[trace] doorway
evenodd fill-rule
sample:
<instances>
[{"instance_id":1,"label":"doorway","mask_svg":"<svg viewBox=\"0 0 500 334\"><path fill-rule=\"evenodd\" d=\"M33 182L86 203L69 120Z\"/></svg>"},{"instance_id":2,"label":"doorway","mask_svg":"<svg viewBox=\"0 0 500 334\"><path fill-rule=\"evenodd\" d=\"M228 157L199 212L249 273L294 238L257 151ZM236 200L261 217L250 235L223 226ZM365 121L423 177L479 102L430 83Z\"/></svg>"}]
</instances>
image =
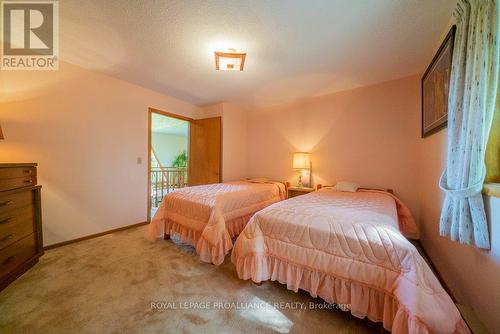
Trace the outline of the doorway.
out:
<instances>
[{"instance_id":1,"label":"doorway","mask_svg":"<svg viewBox=\"0 0 500 334\"><path fill-rule=\"evenodd\" d=\"M149 166L148 170L149 178L149 214L151 218L156 212L164 196L172 191L188 186L189 140L189 125L190 119L176 115L171 114L155 109L150 109L149 116Z\"/></svg>"},{"instance_id":2,"label":"doorway","mask_svg":"<svg viewBox=\"0 0 500 334\"><path fill-rule=\"evenodd\" d=\"M149 107L148 118L148 206L147 218L149 222L158 209L164 196L172 192L187 186L198 185L221 182L222 160L222 122L221 117L195 119L170 113Z\"/></svg>"}]
</instances>

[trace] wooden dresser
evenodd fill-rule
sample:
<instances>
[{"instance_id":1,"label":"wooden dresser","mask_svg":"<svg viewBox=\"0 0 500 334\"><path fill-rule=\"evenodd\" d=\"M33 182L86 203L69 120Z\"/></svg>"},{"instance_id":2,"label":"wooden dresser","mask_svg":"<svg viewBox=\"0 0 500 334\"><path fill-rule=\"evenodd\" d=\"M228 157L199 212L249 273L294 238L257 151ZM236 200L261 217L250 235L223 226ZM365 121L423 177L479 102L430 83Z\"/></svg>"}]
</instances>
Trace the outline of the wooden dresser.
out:
<instances>
[{"instance_id":1,"label":"wooden dresser","mask_svg":"<svg viewBox=\"0 0 500 334\"><path fill-rule=\"evenodd\" d=\"M40 195L41 186L37 185L37 164L33 163L18 164L12 163L0 163L0 291L38 262L39 257L43 254L41 207Z\"/></svg>"}]
</instances>

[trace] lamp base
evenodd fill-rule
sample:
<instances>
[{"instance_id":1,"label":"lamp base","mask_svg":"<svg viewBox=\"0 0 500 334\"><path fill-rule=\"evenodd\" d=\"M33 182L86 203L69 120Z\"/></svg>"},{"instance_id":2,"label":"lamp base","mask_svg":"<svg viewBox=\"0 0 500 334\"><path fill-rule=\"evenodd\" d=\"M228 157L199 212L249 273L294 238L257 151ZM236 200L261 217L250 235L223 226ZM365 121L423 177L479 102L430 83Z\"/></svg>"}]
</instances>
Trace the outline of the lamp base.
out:
<instances>
[{"instance_id":1,"label":"lamp base","mask_svg":"<svg viewBox=\"0 0 500 334\"><path fill-rule=\"evenodd\" d=\"M302 170L300 174L299 175L298 183L298 187L303 187L307 188L311 186L311 174L310 170Z\"/></svg>"}]
</instances>

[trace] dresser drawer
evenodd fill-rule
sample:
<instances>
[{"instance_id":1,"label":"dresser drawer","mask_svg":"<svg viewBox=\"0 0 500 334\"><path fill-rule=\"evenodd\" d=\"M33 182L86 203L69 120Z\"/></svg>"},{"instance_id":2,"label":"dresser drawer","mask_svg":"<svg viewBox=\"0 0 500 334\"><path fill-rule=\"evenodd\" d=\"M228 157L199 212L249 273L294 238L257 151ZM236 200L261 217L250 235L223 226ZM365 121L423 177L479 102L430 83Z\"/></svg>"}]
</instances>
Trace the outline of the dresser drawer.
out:
<instances>
[{"instance_id":1,"label":"dresser drawer","mask_svg":"<svg viewBox=\"0 0 500 334\"><path fill-rule=\"evenodd\" d=\"M33 205L29 205L10 212L6 215L0 215L0 249L2 249L17 241L26 236L34 232L34 210Z\"/></svg>"},{"instance_id":2,"label":"dresser drawer","mask_svg":"<svg viewBox=\"0 0 500 334\"><path fill-rule=\"evenodd\" d=\"M36 185L36 175L29 175L27 176L14 178L6 179L0 179L0 191L4 191L25 187Z\"/></svg>"},{"instance_id":3,"label":"dresser drawer","mask_svg":"<svg viewBox=\"0 0 500 334\"><path fill-rule=\"evenodd\" d=\"M36 241L35 236L36 235L32 234L5 248L0 251L0 278L2 278L19 266L31 258L36 254Z\"/></svg>"},{"instance_id":4,"label":"dresser drawer","mask_svg":"<svg viewBox=\"0 0 500 334\"><path fill-rule=\"evenodd\" d=\"M37 185L37 163L0 163L0 291L38 262L38 258L43 254L43 246L41 204L41 186Z\"/></svg>"},{"instance_id":5,"label":"dresser drawer","mask_svg":"<svg viewBox=\"0 0 500 334\"><path fill-rule=\"evenodd\" d=\"M28 166L26 167L18 167L0 168L0 180L16 178L20 178L28 176L32 176L36 175L36 167Z\"/></svg>"},{"instance_id":6,"label":"dresser drawer","mask_svg":"<svg viewBox=\"0 0 500 334\"><path fill-rule=\"evenodd\" d=\"M33 193L30 189L26 191L23 191L4 195L0 192L0 217L5 213L11 212L25 206L33 204Z\"/></svg>"},{"instance_id":7,"label":"dresser drawer","mask_svg":"<svg viewBox=\"0 0 500 334\"><path fill-rule=\"evenodd\" d=\"M314 191L314 189L312 188L289 188L288 191L288 198L292 198L298 196L305 195Z\"/></svg>"}]
</instances>

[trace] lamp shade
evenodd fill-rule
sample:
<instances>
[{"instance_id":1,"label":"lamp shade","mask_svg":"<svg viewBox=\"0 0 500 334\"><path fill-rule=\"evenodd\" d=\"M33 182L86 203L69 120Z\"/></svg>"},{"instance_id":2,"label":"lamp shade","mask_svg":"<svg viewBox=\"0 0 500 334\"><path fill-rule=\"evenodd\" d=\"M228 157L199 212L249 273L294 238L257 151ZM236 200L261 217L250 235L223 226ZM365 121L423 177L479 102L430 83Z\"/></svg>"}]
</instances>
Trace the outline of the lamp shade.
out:
<instances>
[{"instance_id":1,"label":"lamp shade","mask_svg":"<svg viewBox=\"0 0 500 334\"><path fill-rule=\"evenodd\" d=\"M307 152L295 152L293 156L293 168L296 169L310 169L310 154Z\"/></svg>"},{"instance_id":2,"label":"lamp shade","mask_svg":"<svg viewBox=\"0 0 500 334\"><path fill-rule=\"evenodd\" d=\"M4 140L5 139L3 134L1 126L0 127L0 140Z\"/></svg>"}]
</instances>

